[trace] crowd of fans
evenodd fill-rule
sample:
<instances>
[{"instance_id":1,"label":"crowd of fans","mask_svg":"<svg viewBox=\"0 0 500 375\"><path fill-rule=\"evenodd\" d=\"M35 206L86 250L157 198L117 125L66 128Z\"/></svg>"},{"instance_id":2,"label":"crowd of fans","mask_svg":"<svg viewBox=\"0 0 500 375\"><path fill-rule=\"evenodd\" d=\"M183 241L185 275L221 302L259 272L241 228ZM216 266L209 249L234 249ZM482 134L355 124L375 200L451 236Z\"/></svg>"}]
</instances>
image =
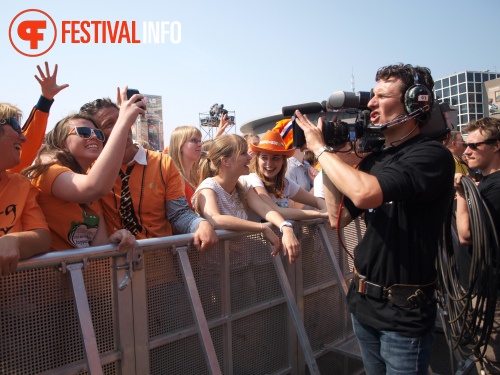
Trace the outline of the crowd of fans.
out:
<instances>
[{"instance_id":1,"label":"crowd of fans","mask_svg":"<svg viewBox=\"0 0 500 375\"><path fill-rule=\"evenodd\" d=\"M281 142L278 147L252 134L242 136L225 134L229 122L223 114L215 139L203 143L200 130L192 126L179 126L172 132L168 154L157 152L132 139L131 128L138 116L146 114L146 106L139 93L127 100L126 89L118 90L117 103L108 98L100 98L84 104L78 113L62 119L46 134L49 111L56 95L69 85L57 85L57 64L52 70L47 62L43 70L39 65L36 77L41 87L42 95L24 125L20 125L22 113L16 106L0 103L2 157L0 163L0 275L7 275L16 270L18 261L40 253L116 242L118 250L126 251L135 245L135 239L167 236L179 233L194 233L194 245L201 251L209 251L217 242L216 229L245 230L262 233L275 249L275 254L282 248L292 262L300 253L298 242L287 219L326 218L325 203L285 177L288 159L294 151L287 150L279 133L274 132L273 142ZM289 209L291 198L315 208L310 210ZM277 236L264 221L270 221L283 232L282 246ZM250 166L253 173L249 178Z\"/></svg>"}]
</instances>

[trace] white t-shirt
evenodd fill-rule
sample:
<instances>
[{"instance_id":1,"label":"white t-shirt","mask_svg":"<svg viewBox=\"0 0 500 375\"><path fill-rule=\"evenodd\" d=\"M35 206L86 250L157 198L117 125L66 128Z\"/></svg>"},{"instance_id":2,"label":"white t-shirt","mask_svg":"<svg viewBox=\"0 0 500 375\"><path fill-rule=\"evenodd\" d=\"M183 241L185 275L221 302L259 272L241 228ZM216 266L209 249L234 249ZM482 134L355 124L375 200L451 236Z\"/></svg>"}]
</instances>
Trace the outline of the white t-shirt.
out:
<instances>
[{"instance_id":1,"label":"white t-shirt","mask_svg":"<svg viewBox=\"0 0 500 375\"><path fill-rule=\"evenodd\" d=\"M240 199L236 189L235 188L231 194L226 192L214 178L211 177L204 180L198 187L194 193L191 200L194 208L196 209L196 200L199 194L199 191L203 189L210 189L214 191L217 197L217 203L220 214L225 215L230 215L247 220L248 216ZM246 180L240 177L239 181L243 188L244 194L246 194L251 186L246 181Z\"/></svg>"},{"instance_id":2,"label":"white t-shirt","mask_svg":"<svg viewBox=\"0 0 500 375\"><path fill-rule=\"evenodd\" d=\"M313 185L314 189L314 196L317 197L324 199L325 199L323 185L323 175L322 171L320 171L315 178L314 181Z\"/></svg>"},{"instance_id":3,"label":"white t-shirt","mask_svg":"<svg viewBox=\"0 0 500 375\"><path fill-rule=\"evenodd\" d=\"M290 208L289 199L293 199L293 197L299 192L300 186L295 182L286 178L285 179L285 186L283 191L284 197L282 198L277 198L274 194L270 194L270 196L275 203L280 207L285 208ZM265 187L264 184L257 174L253 173L246 176L241 176L253 187Z\"/></svg>"}]
</instances>

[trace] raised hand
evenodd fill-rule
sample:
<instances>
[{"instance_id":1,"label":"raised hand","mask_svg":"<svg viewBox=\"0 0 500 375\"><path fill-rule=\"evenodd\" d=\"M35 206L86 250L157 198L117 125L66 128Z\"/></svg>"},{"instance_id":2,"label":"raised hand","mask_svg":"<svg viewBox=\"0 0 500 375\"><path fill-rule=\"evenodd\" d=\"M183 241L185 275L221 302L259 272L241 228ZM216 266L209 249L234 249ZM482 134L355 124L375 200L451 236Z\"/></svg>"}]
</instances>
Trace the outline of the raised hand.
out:
<instances>
[{"instance_id":1,"label":"raised hand","mask_svg":"<svg viewBox=\"0 0 500 375\"><path fill-rule=\"evenodd\" d=\"M218 129L216 135L216 137L221 135L224 134L226 130L231 123L231 121L227 118L229 117L228 114L223 114L219 123Z\"/></svg>"},{"instance_id":2,"label":"raised hand","mask_svg":"<svg viewBox=\"0 0 500 375\"><path fill-rule=\"evenodd\" d=\"M37 75L34 76L41 86L42 96L50 100L62 90L68 87L68 84L58 85L57 82L57 78L58 66L56 63L54 69L53 74L50 73L48 62L45 62L45 74L39 65L36 66L39 72L40 77Z\"/></svg>"}]
</instances>

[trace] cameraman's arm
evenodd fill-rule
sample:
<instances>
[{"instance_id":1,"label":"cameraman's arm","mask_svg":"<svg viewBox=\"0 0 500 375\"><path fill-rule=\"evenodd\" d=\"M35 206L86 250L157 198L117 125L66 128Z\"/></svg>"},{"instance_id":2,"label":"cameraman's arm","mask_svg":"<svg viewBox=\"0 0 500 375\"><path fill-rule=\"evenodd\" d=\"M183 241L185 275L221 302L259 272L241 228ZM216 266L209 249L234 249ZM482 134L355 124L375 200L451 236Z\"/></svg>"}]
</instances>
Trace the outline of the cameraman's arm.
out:
<instances>
[{"instance_id":1,"label":"cameraman's arm","mask_svg":"<svg viewBox=\"0 0 500 375\"><path fill-rule=\"evenodd\" d=\"M347 226L352 220L352 218L345 206L342 206L340 221L338 217L339 211L339 206L341 202L342 195L326 174L323 174L323 181L325 200L330 223L331 227L335 229L338 227L341 228Z\"/></svg>"},{"instance_id":2,"label":"cameraman's arm","mask_svg":"<svg viewBox=\"0 0 500 375\"><path fill-rule=\"evenodd\" d=\"M354 205L361 209L367 209L379 206L383 201L383 193L379 182L376 177L364 172L357 170L343 162L336 154L323 152L318 159L325 173L340 192L350 198ZM296 122L304 131L305 136L308 149L316 154L325 143L322 133L323 123L321 117L318 121L318 126L316 126L297 110L296 112Z\"/></svg>"}]
</instances>

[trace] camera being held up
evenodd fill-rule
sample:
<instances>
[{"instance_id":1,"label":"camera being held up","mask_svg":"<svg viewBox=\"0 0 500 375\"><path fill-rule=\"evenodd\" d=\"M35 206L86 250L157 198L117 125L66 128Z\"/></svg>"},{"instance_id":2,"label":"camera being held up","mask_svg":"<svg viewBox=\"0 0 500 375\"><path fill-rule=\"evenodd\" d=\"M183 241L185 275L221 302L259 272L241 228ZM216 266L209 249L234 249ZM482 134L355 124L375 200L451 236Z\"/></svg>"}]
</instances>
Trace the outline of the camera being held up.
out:
<instances>
[{"instance_id":1,"label":"camera being held up","mask_svg":"<svg viewBox=\"0 0 500 375\"><path fill-rule=\"evenodd\" d=\"M341 91L335 91L328 100L321 103L315 102L283 107L282 114L286 117L292 116L293 136L293 148L302 148L305 143L304 131L295 123L295 111L299 110L302 114L307 114L311 121L316 121L321 117L327 117L323 125L323 138L328 146L334 147L350 142L353 146L358 139L358 152L373 152L379 150L384 144L385 138L381 130L385 129L389 126L393 126L412 118L425 116L420 133L432 139L442 139L448 134L452 127L449 123L449 116L450 108L447 102L439 104L428 97L420 95L418 109L409 113L398 122L384 126L375 126L370 123L370 111L367 106L374 93L362 91L356 93ZM336 117L352 118L356 115L354 122L350 121L337 121Z\"/></svg>"}]
</instances>

